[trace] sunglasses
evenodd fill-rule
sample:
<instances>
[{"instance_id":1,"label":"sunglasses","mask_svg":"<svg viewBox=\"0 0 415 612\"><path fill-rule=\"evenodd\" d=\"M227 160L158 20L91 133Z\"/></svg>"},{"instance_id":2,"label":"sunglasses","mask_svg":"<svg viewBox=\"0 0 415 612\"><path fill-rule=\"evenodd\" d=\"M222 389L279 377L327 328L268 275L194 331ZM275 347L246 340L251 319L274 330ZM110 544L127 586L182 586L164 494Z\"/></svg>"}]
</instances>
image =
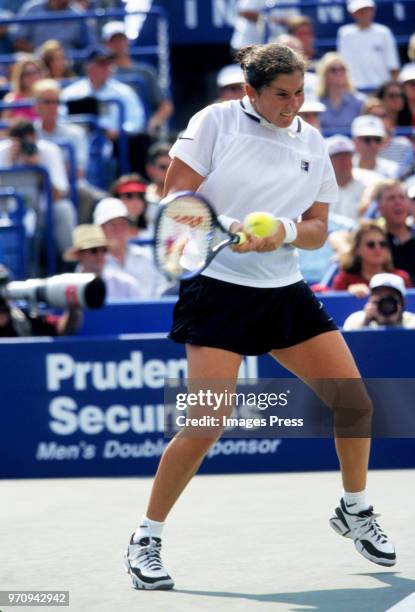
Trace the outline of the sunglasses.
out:
<instances>
[{"instance_id":1,"label":"sunglasses","mask_svg":"<svg viewBox=\"0 0 415 612\"><path fill-rule=\"evenodd\" d=\"M128 200L138 199L143 200L145 199L145 197L143 192L124 192L126 193L119 194L120 199L121 198L124 198Z\"/></svg>"},{"instance_id":2,"label":"sunglasses","mask_svg":"<svg viewBox=\"0 0 415 612\"><path fill-rule=\"evenodd\" d=\"M46 105L57 105L59 104L59 100L57 99L39 99L39 103Z\"/></svg>"},{"instance_id":3,"label":"sunglasses","mask_svg":"<svg viewBox=\"0 0 415 612\"><path fill-rule=\"evenodd\" d=\"M407 85L411 87L415 87L415 80L409 80L404 82L404 85Z\"/></svg>"},{"instance_id":4,"label":"sunglasses","mask_svg":"<svg viewBox=\"0 0 415 612\"><path fill-rule=\"evenodd\" d=\"M38 69L33 69L29 70L26 70L22 72L21 76L23 77L37 75L35 74L40 74L40 70Z\"/></svg>"},{"instance_id":5,"label":"sunglasses","mask_svg":"<svg viewBox=\"0 0 415 612\"><path fill-rule=\"evenodd\" d=\"M377 142L375 143L379 144L382 142L382 138L381 137L373 136L366 136L364 137L360 137L360 140L366 144L370 144L373 142Z\"/></svg>"},{"instance_id":6,"label":"sunglasses","mask_svg":"<svg viewBox=\"0 0 415 612\"><path fill-rule=\"evenodd\" d=\"M107 248L105 247L90 247L92 248L83 249L83 252L86 253L90 253L95 255L98 254L105 253L107 252Z\"/></svg>"},{"instance_id":7,"label":"sunglasses","mask_svg":"<svg viewBox=\"0 0 415 612\"><path fill-rule=\"evenodd\" d=\"M389 92L391 93L387 93L385 97L390 98L403 98L403 94L399 92Z\"/></svg>"},{"instance_id":8,"label":"sunglasses","mask_svg":"<svg viewBox=\"0 0 415 612\"><path fill-rule=\"evenodd\" d=\"M328 69L329 72L337 73L345 72L345 70L346 70L344 66L333 66Z\"/></svg>"},{"instance_id":9,"label":"sunglasses","mask_svg":"<svg viewBox=\"0 0 415 612\"><path fill-rule=\"evenodd\" d=\"M242 90L243 90L244 87L243 84L230 84L232 85L227 85L223 87L222 86L222 90L227 91L234 91L238 92Z\"/></svg>"},{"instance_id":10,"label":"sunglasses","mask_svg":"<svg viewBox=\"0 0 415 612\"><path fill-rule=\"evenodd\" d=\"M371 240L363 244L370 249L374 249L378 246L381 248L388 248L388 246L389 246L387 241L383 240L377 241Z\"/></svg>"}]
</instances>

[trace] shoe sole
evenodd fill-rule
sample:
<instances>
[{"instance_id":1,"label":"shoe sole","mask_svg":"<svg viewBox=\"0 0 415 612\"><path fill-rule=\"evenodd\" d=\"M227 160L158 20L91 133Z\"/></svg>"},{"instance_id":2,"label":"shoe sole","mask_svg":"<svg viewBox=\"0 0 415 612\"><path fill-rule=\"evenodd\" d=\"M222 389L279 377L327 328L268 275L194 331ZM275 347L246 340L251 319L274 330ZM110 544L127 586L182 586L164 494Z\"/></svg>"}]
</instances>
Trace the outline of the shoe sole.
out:
<instances>
[{"instance_id":1,"label":"shoe sole","mask_svg":"<svg viewBox=\"0 0 415 612\"><path fill-rule=\"evenodd\" d=\"M354 540L353 539L350 528L347 525L345 519L342 518L342 514L340 509L336 507L336 516L329 519L329 524L336 533L346 538ZM360 541L357 539L354 543L356 550L366 559L378 565L389 567L396 565L396 559L388 559L375 557L368 552Z\"/></svg>"},{"instance_id":2,"label":"shoe sole","mask_svg":"<svg viewBox=\"0 0 415 612\"><path fill-rule=\"evenodd\" d=\"M139 578L132 572L127 558L124 558L124 565L126 573L130 575L134 588L138 590L169 590L173 589L174 585L174 581L171 579L160 582L156 582L148 583L143 581Z\"/></svg>"}]
</instances>

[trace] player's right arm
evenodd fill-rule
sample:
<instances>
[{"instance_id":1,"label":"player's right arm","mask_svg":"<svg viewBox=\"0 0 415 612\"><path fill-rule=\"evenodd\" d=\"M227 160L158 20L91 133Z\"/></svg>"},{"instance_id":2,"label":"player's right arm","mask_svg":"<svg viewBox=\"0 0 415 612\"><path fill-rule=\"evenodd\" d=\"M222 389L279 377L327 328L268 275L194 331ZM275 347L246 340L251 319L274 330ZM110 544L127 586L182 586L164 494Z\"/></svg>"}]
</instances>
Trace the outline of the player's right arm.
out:
<instances>
[{"instance_id":1,"label":"player's right arm","mask_svg":"<svg viewBox=\"0 0 415 612\"><path fill-rule=\"evenodd\" d=\"M174 157L170 164L166 177L164 188L164 196L177 191L196 191L204 180L204 177L199 174L187 164L177 157Z\"/></svg>"}]
</instances>

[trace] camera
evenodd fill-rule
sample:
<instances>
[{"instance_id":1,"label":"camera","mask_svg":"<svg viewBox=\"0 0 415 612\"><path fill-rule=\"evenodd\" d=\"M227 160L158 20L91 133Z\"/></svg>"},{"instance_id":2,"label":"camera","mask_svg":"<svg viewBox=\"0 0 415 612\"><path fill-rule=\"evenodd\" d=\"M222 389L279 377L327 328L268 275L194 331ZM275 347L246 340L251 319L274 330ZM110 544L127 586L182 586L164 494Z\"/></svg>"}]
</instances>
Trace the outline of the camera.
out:
<instances>
[{"instance_id":1,"label":"camera","mask_svg":"<svg viewBox=\"0 0 415 612\"><path fill-rule=\"evenodd\" d=\"M0 278L0 300L26 300L33 305L42 302L57 308L79 307L83 308L98 309L105 303L106 287L103 280L91 273L66 273L43 279L30 279L23 281L13 281L9 282L4 278Z\"/></svg>"},{"instance_id":2,"label":"camera","mask_svg":"<svg viewBox=\"0 0 415 612\"><path fill-rule=\"evenodd\" d=\"M399 298L392 296L386 296L382 298L377 302L377 308L379 313L384 316L389 316L397 313L399 306L400 302Z\"/></svg>"},{"instance_id":3,"label":"camera","mask_svg":"<svg viewBox=\"0 0 415 612\"><path fill-rule=\"evenodd\" d=\"M35 155L38 151L38 147L37 147L36 143L33 142L29 140L22 138L20 141L20 148L21 154L28 155L26 156L31 156Z\"/></svg>"}]
</instances>

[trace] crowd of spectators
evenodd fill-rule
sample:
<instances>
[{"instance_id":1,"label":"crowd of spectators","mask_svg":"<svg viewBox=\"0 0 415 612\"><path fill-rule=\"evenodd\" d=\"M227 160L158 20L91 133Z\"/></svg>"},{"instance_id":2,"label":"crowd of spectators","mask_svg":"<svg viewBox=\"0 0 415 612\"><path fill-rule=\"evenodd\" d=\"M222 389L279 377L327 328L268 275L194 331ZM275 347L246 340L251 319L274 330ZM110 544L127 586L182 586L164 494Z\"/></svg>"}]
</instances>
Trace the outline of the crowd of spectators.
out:
<instances>
[{"instance_id":1,"label":"crowd of spectators","mask_svg":"<svg viewBox=\"0 0 415 612\"><path fill-rule=\"evenodd\" d=\"M24 196L27 211L24 220L29 252L28 275L44 275L48 204L52 206L53 229L51 233L59 270L93 271L107 280L109 298L154 299L171 290L152 263L151 248L136 243L153 239L154 224L169 163L170 144L164 136L174 112L171 94L161 87L156 66L131 53L132 44L123 20L92 20L84 18L66 22L58 28L55 21L0 26L0 54L14 54L13 64L0 66L0 91L7 106L1 110L0 168L23 167L17 174L0 175L0 186L12 186ZM415 231L413 221L415 193L415 145L412 134L415 124L415 33L410 39L406 56L399 57L396 41L389 27L376 21L376 7L373 0L350 0L346 6L352 22L338 27L337 46L320 55L311 17L302 14L297 6L264 12L266 0L239 0L231 49L235 50L246 44L264 42L265 35L302 53L309 62L301 117L325 135L340 191L339 202L329 210L329 240L321 250L299 254L305 280L321 289L347 290L368 297L372 277L384 272L398 275L409 288L415 280ZM29 16L66 11L79 18L89 6L88 1L60 0L32 0L9 2L0 0L0 19L12 14ZM244 97L243 73L235 64L224 66L217 74L215 103ZM51 182L51 203L41 179L30 166L46 168ZM14 203L5 203L12 212Z\"/></svg>"}]
</instances>

